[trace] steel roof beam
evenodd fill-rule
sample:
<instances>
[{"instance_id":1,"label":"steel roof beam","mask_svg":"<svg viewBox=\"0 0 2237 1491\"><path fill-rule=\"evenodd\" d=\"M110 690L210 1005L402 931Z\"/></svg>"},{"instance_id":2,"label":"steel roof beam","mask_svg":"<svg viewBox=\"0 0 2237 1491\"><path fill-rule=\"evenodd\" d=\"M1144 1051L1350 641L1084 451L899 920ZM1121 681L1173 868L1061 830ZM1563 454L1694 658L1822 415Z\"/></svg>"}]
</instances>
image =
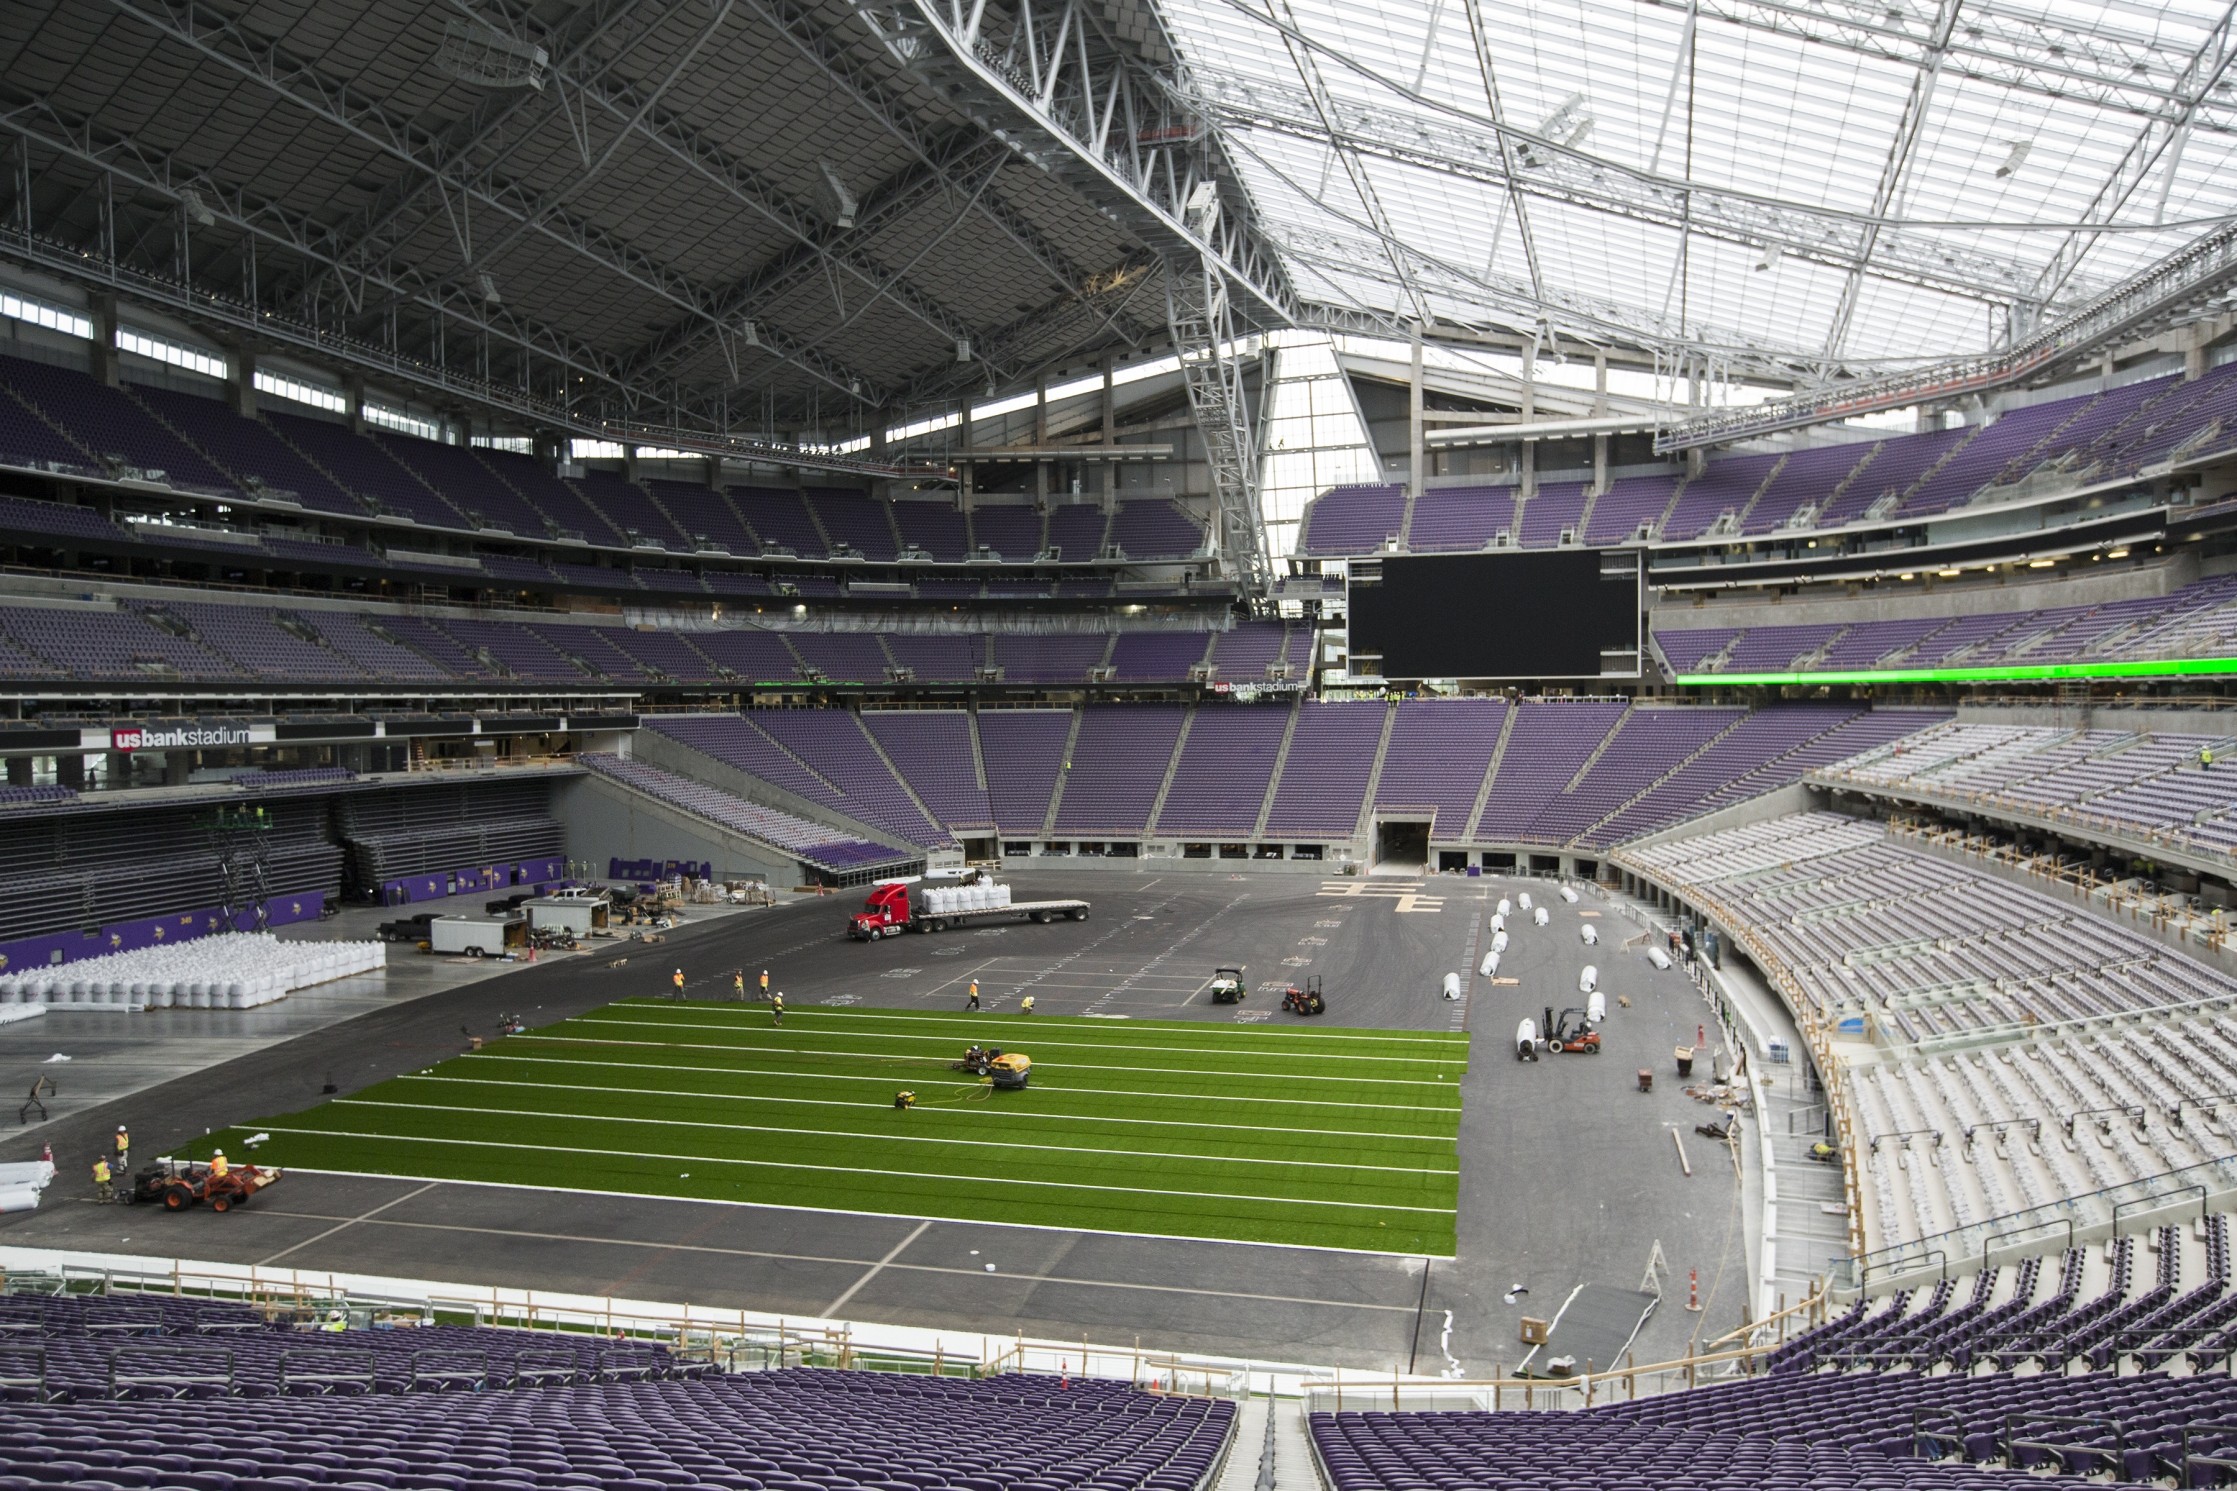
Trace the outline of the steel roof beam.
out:
<instances>
[{"instance_id":1,"label":"steel roof beam","mask_svg":"<svg viewBox=\"0 0 2237 1491\"><path fill-rule=\"evenodd\" d=\"M126 185L176 199L191 191L216 220L247 238L285 252L339 278L347 299L362 305L374 297L412 306L456 324L473 336L487 338L582 377L593 378L617 395L626 391L616 359L501 306L493 307L453 285L382 264L344 265L324 225L182 164L133 140L68 121L43 101L15 103L0 113L0 129L61 157L76 159ZM193 285L186 304L233 302L234 292ZM241 315L270 318L281 312L279 305L238 303ZM347 344L352 338L321 327L312 338L317 343ZM288 322L309 321L298 313L283 316ZM390 354L384 351L377 365L386 368Z\"/></svg>"},{"instance_id":2,"label":"steel roof beam","mask_svg":"<svg viewBox=\"0 0 2237 1491\"><path fill-rule=\"evenodd\" d=\"M1857 215L1692 186L1692 214L1686 214L1687 186L1673 180L1549 147L1531 150L1529 165L1511 170L1503 157L1510 136L1529 144L1528 133L1489 121L1478 131L1459 122L1340 101L1336 107L1343 140L1355 151L1546 201L1609 212L1674 230L1682 227L1723 242L1758 248L1768 245L1796 258L1881 278L1999 304L2034 293L2038 266L1939 242L1914 232L1882 227L1865 253L1867 223ZM1292 94L1257 88L1233 78L1194 76L1188 82L1206 116L1229 128L1258 129L1323 144L1328 134Z\"/></svg>"},{"instance_id":3,"label":"steel roof beam","mask_svg":"<svg viewBox=\"0 0 2237 1491\"><path fill-rule=\"evenodd\" d=\"M1011 147L1096 203L1161 255L1188 260L1208 252L1244 296L1246 318L1257 325L1288 325L1295 305L1282 265L1258 239L1243 186L1200 118L1178 106L1164 77L1107 32L1098 6L1086 0L1015 0L996 11L981 0L848 0L900 64ZM1217 199L1220 211L1203 210Z\"/></svg>"},{"instance_id":4,"label":"steel roof beam","mask_svg":"<svg viewBox=\"0 0 2237 1491\"><path fill-rule=\"evenodd\" d=\"M352 263L389 252L423 225L426 218L413 212L438 181L467 169L476 152L495 144L495 152L488 163L493 168L534 134L520 131L510 141L499 138L505 126L534 102L565 111L564 97L556 90L550 95L524 89L492 90L468 117L444 134L431 173L403 173L394 178L355 216L347 233ZM646 7L633 0L600 0L574 13L569 28L552 37L552 53L570 58L585 52L606 37L621 20L640 14Z\"/></svg>"},{"instance_id":5,"label":"steel roof beam","mask_svg":"<svg viewBox=\"0 0 2237 1491\"><path fill-rule=\"evenodd\" d=\"M746 0L747 5L894 138L908 147L927 171L940 172L951 145L921 128L907 101L845 46L837 32L799 0ZM1082 296L1090 276L996 191L988 191L975 202L977 211L1036 261L1059 287ZM1143 325L1105 320L1111 331L1132 345L1140 345L1150 333Z\"/></svg>"},{"instance_id":6,"label":"steel roof beam","mask_svg":"<svg viewBox=\"0 0 2237 1491\"><path fill-rule=\"evenodd\" d=\"M1701 415L1666 428L1655 440L1658 452L1721 444L1752 436L1923 403L1942 403L2052 376L2100 351L2225 309L2237 291L2237 222L2208 233L2060 321L2023 338L1999 352L1938 363L1909 372L1819 388L1790 399Z\"/></svg>"},{"instance_id":7,"label":"steel roof beam","mask_svg":"<svg viewBox=\"0 0 2237 1491\"><path fill-rule=\"evenodd\" d=\"M1333 102L1313 52L1289 39L1286 32L1301 30L1289 0L1277 0L1289 21L1283 39L1315 112L1326 133L1327 145L1341 163L1368 218L1379 237L1392 246L1389 253L1392 269L1413 307L1417 321L1426 323L1430 318L1428 306L1408 274L1406 259L1395 247L1398 238L1363 162L1350 150L1345 137L1337 130Z\"/></svg>"},{"instance_id":8,"label":"steel roof beam","mask_svg":"<svg viewBox=\"0 0 2237 1491\"><path fill-rule=\"evenodd\" d=\"M711 317L704 293L683 277L587 221L544 209L541 194L482 170L469 175L446 175L432 156L439 144L427 130L389 115L195 0L110 0L116 8L199 55L263 87L273 95L430 177L438 191L458 197L452 209L463 213L476 203L515 223L530 225L541 236L651 295L699 315ZM828 387L875 404L875 392L862 374L817 354L786 358ZM788 349L773 339L768 346L773 355L786 356ZM602 96L601 102L626 119L629 113Z\"/></svg>"},{"instance_id":9,"label":"steel roof beam","mask_svg":"<svg viewBox=\"0 0 2237 1491\"><path fill-rule=\"evenodd\" d=\"M1543 300L1533 296L1525 285L1503 281L1408 247L1412 275L1430 296L1443 295L1484 315L1491 324L1528 338L1540 325L1549 325L1562 335L1587 344L1608 343L1652 349L1670 360L1719 361L1736 373L1782 385L1792 385L1814 372L1815 355L1713 328L1687 327L1639 309L1564 292ZM1364 233L1345 234L1319 226L1269 224L1269 237L1297 262L1324 271L1341 294L1341 277L1356 277L1397 287L1383 246ZM1355 327L1316 312L1315 323L1387 337L1399 328L1386 312L1378 324L1373 307L1358 307L1366 319Z\"/></svg>"},{"instance_id":10,"label":"steel roof beam","mask_svg":"<svg viewBox=\"0 0 2237 1491\"><path fill-rule=\"evenodd\" d=\"M1935 0L1697 0L1700 15L1874 58L1928 68L1940 54L1942 70L2022 92L2152 118L2161 117L2186 97L2192 48L2173 44L2157 36L2096 24L2066 24L2049 15L1993 0L1967 4L1962 20L1938 46ZM2237 133L2237 89L2220 89L2200 105L2198 127L2216 133Z\"/></svg>"},{"instance_id":11,"label":"steel roof beam","mask_svg":"<svg viewBox=\"0 0 2237 1491\"><path fill-rule=\"evenodd\" d=\"M1926 124L1945 55L1944 48L1956 23L1961 0L1940 0L1930 60L1914 74L1900 119L1876 185L1870 215L1873 220L1864 226L1857 259L1845 277L1825 338L1825 356L1829 362L1838 356L1845 345L1866 274L1882 230L1878 220L1891 213L1899 199L1901 184Z\"/></svg>"},{"instance_id":12,"label":"steel roof beam","mask_svg":"<svg viewBox=\"0 0 2237 1491\"><path fill-rule=\"evenodd\" d=\"M2178 83L2178 97L2162 117L2155 118L2140 131L2080 215L2086 227L2066 235L2035 281L2036 299L2049 299L2074 278L2082 261L2101 236L2093 227L2113 221L2171 150L2178 152L2184 132L2197 127L2203 101L2218 90L2226 91L2231 62L2237 61L2237 0L2232 0L2215 28L2188 57Z\"/></svg>"},{"instance_id":13,"label":"steel roof beam","mask_svg":"<svg viewBox=\"0 0 2237 1491\"><path fill-rule=\"evenodd\" d=\"M631 131L744 208L782 230L795 241L812 246L835 271L848 275L952 342L971 338L973 329L968 322L865 256L819 240L820 221L748 166L691 129L664 109L640 86L601 73L578 58L571 63L555 62L549 75L624 124ZM837 386L865 403L879 402L871 381L857 373ZM480 16L475 0L454 0L463 9Z\"/></svg>"}]
</instances>

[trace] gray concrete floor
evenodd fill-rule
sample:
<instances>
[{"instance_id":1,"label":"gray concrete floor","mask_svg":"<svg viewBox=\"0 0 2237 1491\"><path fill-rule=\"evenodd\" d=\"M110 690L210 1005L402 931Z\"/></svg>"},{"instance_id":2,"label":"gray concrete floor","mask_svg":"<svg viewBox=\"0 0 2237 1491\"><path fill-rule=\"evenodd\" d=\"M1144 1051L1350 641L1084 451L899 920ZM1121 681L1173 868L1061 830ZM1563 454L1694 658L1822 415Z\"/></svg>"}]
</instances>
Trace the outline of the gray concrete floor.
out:
<instances>
[{"instance_id":1,"label":"gray concrete floor","mask_svg":"<svg viewBox=\"0 0 2237 1491\"><path fill-rule=\"evenodd\" d=\"M1734 1167L1690 1131L1709 1112L1678 1090L1669 1053L1706 1017L1701 999L1682 972L1656 972L1633 946L1584 947L1578 929L1591 920L1618 944L1640 933L1592 891L1568 907L1545 882L1167 870L1101 865L1023 868L1013 876L1020 898L1081 894L1095 902L1090 922L1002 926L860 944L841 935L851 895L704 921L666 947L577 955L474 982L438 982L307 1033L263 1039L220 1064L189 1072L155 1040L141 1050L150 1075L128 1100L93 1103L44 1127L70 1168L41 1211L0 1219L0 1242L320 1268L1052 1337L1298 1362L1484 1374L1520 1361L1519 1317L1548 1317L1585 1281L1636 1289L1659 1240L1676 1292L1640 1332L1637 1360L1664 1360L1737 1322L1747 1231ZM351 1177L297 1175L241 1213L164 1216L84 1203L74 1177L108 1126L129 1120L142 1143L159 1147L229 1123L314 1105L327 1079L346 1092L452 1054L506 1008L545 1024L625 995L660 992L677 965L700 997L727 995L732 971L768 969L789 1002L959 1008L972 976L993 1011L1034 993L1039 1012L1251 1022L1287 1019L1263 991L1238 1008L1209 1006L1200 988L1218 963L1241 963L1261 989L1310 974L1323 978L1333 1025L1469 1031L1457 1258L1424 1259ZM1603 1054L1517 1063L1511 1035L1520 1016L1573 1004L1584 963L1597 965L1610 1007ZM1548 929L1514 916L1500 984L1473 977L1497 898L1526 889L1552 909ZM1684 1312L1685 1272L1695 1267L1709 1283L1729 1271L1732 1320ZM69 1043L0 1030L0 1071ZM0 1139L0 1159L37 1152L37 1131ZM1462 972L1470 996L1456 1005L1438 994L1444 972ZM1681 1173L1671 1130L1684 1137L1695 1173ZM1653 1093L1637 1091L1638 1068L1657 1072ZM523 1184L565 1182L531 1171Z\"/></svg>"},{"instance_id":2,"label":"gray concrete floor","mask_svg":"<svg viewBox=\"0 0 2237 1491\"><path fill-rule=\"evenodd\" d=\"M422 955L405 944L391 944L385 972L353 976L299 990L278 1001L249 1010L167 1009L135 1012L97 1008L49 1009L45 1015L0 1026L0 1073L6 1073L6 1092L20 1105L34 1078L45 1074L59 1090L42 1098L49 1115L47 1122L16 1123L8 1138L15 1139L161 1085L387 1008L531 968L528 963ZM480 914L493 894L483 891L396 908L348 907L329 919L275 928L275 936L292 941L371 940L381 922L419 912ZM692 907L675 935L682 939L744 908ZM595 952L558 956L593 957Z\"/></svg>"}]
</instances>

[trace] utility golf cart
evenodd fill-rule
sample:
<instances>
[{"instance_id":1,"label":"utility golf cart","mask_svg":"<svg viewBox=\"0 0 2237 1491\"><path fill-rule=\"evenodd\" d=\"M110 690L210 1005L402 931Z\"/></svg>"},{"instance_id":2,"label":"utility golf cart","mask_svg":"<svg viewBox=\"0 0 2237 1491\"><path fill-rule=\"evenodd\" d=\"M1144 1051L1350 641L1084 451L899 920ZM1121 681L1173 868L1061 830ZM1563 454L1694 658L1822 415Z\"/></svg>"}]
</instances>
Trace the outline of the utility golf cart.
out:
<instances>
[{"instance_id":1,"label":"utility golf cart","mask_svg":"<svg viewBox=\"0 0 2237 1491\"><path fill-rule=\"evenodd\" d=\"M1218 967L1209 986L1211 1002L1215 1004L1230 1004L1242 1002L1248 993L1248 987L1243 978L1243 970L1239 967Z\"/></svg>"}]
</instances>

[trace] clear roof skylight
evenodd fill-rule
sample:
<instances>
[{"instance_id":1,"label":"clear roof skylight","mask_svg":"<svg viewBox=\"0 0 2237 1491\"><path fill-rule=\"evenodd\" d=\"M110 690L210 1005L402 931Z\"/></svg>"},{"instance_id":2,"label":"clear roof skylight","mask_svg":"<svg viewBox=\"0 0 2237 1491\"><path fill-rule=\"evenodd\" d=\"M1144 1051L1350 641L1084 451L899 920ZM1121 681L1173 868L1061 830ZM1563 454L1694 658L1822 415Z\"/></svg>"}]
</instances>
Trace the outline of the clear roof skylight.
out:
<instances>
[{"instance_id":1,"label":"clear roof skylight","mask_svg":"<svg viewBox=\"0 0 2237 1491\"><path fill-rule=\"evenodd\" d=\"M1865 370L1984 350L2004 336L2010 304L2045 303L2049 315L2153 263L2237 210L2237 83L2227 0L2176 0L2160 5L2093 0L1690 0L1473 0L1409 0L1159 0L1177 47L1246 181L1261 219L1305 296L1409 317L1424 312L1527 330L1546 320L1565 338L1689 343ZM1481 30L1507 141L1503 151L1475 38Z\"/></svg>"}]
</instances>

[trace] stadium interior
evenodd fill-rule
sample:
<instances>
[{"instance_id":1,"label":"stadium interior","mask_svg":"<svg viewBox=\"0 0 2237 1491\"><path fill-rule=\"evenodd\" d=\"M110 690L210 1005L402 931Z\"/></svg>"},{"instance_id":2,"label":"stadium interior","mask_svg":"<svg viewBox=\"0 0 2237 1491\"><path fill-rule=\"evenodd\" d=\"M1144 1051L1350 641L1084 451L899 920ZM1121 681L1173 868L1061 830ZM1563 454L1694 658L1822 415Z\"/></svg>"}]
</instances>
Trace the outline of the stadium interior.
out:
<instances>
[{"instance_id":1,"label":"stadium interior","mask_svg":"<svg viewBox=\"0 0 2237 1491\"><path fill-rule=\"evenodd\" d=\"M398 1491L1867 1491L2237 1484L2237 713L2237 6L2104 0L1561 0L23 0L0 9L0 1069L0 1490Z\"/></svg>"}]
</instances>

